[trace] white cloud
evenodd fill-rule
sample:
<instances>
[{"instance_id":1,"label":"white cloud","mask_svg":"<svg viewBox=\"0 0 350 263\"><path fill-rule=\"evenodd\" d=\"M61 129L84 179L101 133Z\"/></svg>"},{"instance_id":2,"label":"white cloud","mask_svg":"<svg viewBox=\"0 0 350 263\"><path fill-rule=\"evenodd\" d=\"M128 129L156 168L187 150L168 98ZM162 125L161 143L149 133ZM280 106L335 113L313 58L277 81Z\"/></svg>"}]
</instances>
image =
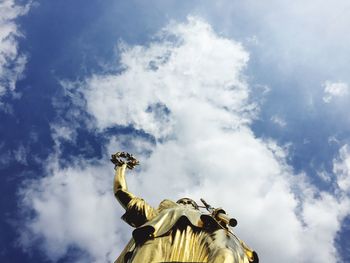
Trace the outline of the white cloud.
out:
<instances>
[{"instance_id":1,"label":"white cloud","mask_svg":"<svg viewBox=\"0 0 350 263\"><path fill-rule=\"evenodd\" d=\"M285 120L286 119L284 119L281 117L277 115L273 115L270 120L274 123L280 126L281 127L285 127L287 124Z\"/></svg>"},{"instance_id":2,"label":"white cloud","mask_svg":"<svg viewBox=\"0 0 350 263\"><path fill-rule=\"evenodd\" d=\"M76 137L76 131L70 127L65 125L65 123L55 123L50 126L51 130L52 136L55 142L58 143L59 140L74 141L75 141Z\"/></svg>"},{"instance_id":3,"label":"white cloud","mask_svg":"<svg viewBox=\"0 0 350 263\"><path fill-rule=\"evenodd\" d=\"M326 81L323 86L324 86L324 95L323 99L325 103L330 103L333 98L335 97L339 97L346 96L349 92L349 87L347 83L341 82L334 82Z\"/></svg>"},{"instance_id":4,"label":"white cloud","mask_svg":"<svg viewBox=\"0 0 350 263\"><path fill-rule=\"evenodd\" d=\"M29 10L30 4L23 6L17 5L14 0L4 0L0 2L0 98L7 92L12 92L13 95L17 80L20 78L25 66L26 62L26 56L20 53L18 49L18 37L22 37L22 35L18 28L15 19L24 14Z\"/></svg>"},{"instance_id":5,"label":"white cloud","mask_svg":"<svg viewBox=\"0 0 350 263\"><path fill-rule=\"evenodd\" d=\"M87 102L87 109L93 116L97 116L97 126L101 129L115 125L132 125L154 135L158 138L170 135L189 122L194 126L197 118L189 120L185 116L194 115L189 112L195 108L200 111L207 113L206 120L215 123L223 123L229 128L233 125L239 125L249 120L242 115L230 113L248 111L246 103L249 92L244 81L239 74L241 69L245 66L248 59L248 53L244 51L240 44L215 36L209 26L191 18L189 26L181 25L171 25L162 32L162 38L179 37L178 44L165 40L160 43L154 42L147 48L139 46L131 48L124 45L121 62L126 67L123 75L95 76L87 80L85 95ZM183 115L182 123L174 123L176 115ZM166 114L167 108L171 110L170 116ZM193 103L189 109L188 101Z\"/></svg>"},{"instance_id":6,"label":"white cloud","mask_svg":"<svg viewBox=\"0 0 350 263\"><path fill-rule=\"evenodd\" d=\"M26 148L22 145L20 145L17 149L13 151L13 153L15 160L19 163L26 165L27 163L27 156L28 152Z\"/></svg>"},{"instance_id":7,"label":"white cloud","mask_svg":"<svg viewBox=\"0 0 350 263\"><path fill-rule=\"evenodd\" d=\"M9 150L4 147L6 145L3 143L4 142L0 143L0 152L1 150L0 159L0 164L4 167L5 167L15 161L19 164L27 165L27 159L28 151L25 145L21 144L19 144L19 146L17 148Z\"/></svg>"},{"instance_id":8,"label":"white cloud","mask_svg":"<svg viewBox=\"0 0 350 263\"><path fill-rule=\"evenodd\" d=\"M265 262L337 262L334 239L343 219L349 212L349 199L341 186L337 196L322 192L310 185L303 175L295 175L286 162L289 153L273 141L256 138L249 126L256 113L256 106L249 98L250 90L245 80L244 72L249 56L239 43L216 34L207 23L191 16L186 24L172 23L161 32L158 38L148 46L121 46L121 62L125 70L117 75L95 75L87 79L78 90L86 98L86 109L95 119L96 128L100 131L110 127L131 125L137 129L141 129L155 138L157 143L152 143L142 136L137 137L126 135L113 138L106 147L110 153L117 150L128 150L140 156L141 167L137 172L138 176L128 176L130 189L155 205L165 198L176 199L183 196L191 196L197 200L202 197L215 206L222 206L240 222L236 229L240 237L259 252L261 260ZM27 232L43 238L45 251L53 260L63 256L70 244L86 250L97 262L113 259L130 233L126 234L124 223L117 217L115 205L112 196L112 167L100 162L96 165L79 160L72 167L59 168L54 159L48 167L49 175L23 190L26 206L35 211L35 217L27 222Z\"/></svg>"},{"instance_id":9,"label":"white cloud","mask_svg":"<svg viewBox=\"0 0 350 263\"><path fill-rule=\"evenodd\" d=\"M335 160L334 161L334 173L338 175L338 179L337 181L340 189L345 192L350 193L350 150L348 145L344 145L340 150L339 158Z\"/></svg>"},{"instance_id":10,"label":"white cloud","mask_svg":"<svg viewBox=\"0 0 350 263\"><path fill-rule=\"evenodd\" d=\"M337 137L333 135L334 136L330 136L328 139L328 144L339 144L340 142Z\"/></svg>"}]
</instances>

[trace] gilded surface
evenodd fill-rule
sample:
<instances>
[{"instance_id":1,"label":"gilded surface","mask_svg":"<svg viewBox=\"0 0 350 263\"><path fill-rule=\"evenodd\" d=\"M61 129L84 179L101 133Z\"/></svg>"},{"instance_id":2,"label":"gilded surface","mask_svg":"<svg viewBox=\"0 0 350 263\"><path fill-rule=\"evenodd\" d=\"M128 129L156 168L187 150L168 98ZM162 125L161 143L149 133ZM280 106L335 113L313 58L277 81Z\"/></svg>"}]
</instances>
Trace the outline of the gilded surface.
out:
<instances>
[{"instance_id":1,"label":"gilded surface","mask_svg":"<svg viewBox=\"0 0 350 263\"><path fill-rule=\"evenodd\" d=\"M128 191L125 176L125 171L128 164L122 164L117 166L114 184L114 191L116 197L126 211L122 218L126 222L136 229L132 232L133 237L115 262L120 263L183 262L236 263L258 262L256 254L230 231L228 227L223 227L212 215L203 213L190 204L179 204L169 200L162 201L157 209L152 207L142 199L135 196Z\"/></svg>"}]
</instances>

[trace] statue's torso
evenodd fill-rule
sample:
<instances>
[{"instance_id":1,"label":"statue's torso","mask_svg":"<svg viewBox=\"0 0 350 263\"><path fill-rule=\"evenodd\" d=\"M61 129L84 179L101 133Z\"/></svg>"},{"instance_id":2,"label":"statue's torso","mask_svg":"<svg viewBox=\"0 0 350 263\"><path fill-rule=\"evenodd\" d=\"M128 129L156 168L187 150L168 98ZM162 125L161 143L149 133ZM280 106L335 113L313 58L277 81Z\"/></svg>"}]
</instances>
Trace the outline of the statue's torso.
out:
<instances>
[{"instance_id":1,"label":"statue's torso","mask_svg":"<svg viewBox=\"0 0 350 263\"><path fill-rule=\"evenodd\" d=\"M152 212L152 217L144 224L133 231L133 240L128 251L124 251L121 256L116 262L120 263L124 262L122 258L128 253L126 257L130 259L126 262L138 263L159 262L215 262L210 259L220 258L220 253L226 253L227 247L236 250L236 255L229 255L235 260L230 262L248 263L248 261L243 249L239 241L235 236L219 226L214 219L207 215L202 214L199 210L194 209L180 205L168 200L164 200L160 205L158 209Z\"/></svg>"}]
</instances>

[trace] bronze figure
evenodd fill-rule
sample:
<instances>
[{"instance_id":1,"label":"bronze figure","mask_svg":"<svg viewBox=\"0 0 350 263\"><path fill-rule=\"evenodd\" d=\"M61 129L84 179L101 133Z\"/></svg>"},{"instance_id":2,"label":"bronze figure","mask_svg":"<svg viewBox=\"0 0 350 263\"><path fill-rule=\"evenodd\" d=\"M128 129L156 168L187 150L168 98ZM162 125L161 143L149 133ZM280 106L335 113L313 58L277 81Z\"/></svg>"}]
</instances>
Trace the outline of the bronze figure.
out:
<instances>
[{"instance_id":1,"label":"bronze figure","mask_svg":"<svg viewBox=\"0 0 350 263\"><path fill-rule=\"evenodd\" d=\"M119 152L111 156L111 160L115 165L116 172L114 182L114 192L117 199L126 211L122 218L126 222L134 228L131 239L115 263L130 263L179 262L239 263L258 262L258 255L242 241L233 234L232 229L237 223L235 219L228 216L224 210L220 208L214 209L202 199L204 206L200 206L193 200L189 198L183 198L175 202L166 199L161 202L157 208L153 208L141 198L137 197L128 191L125 176L126 168L132 169L140 163L131 155L123 152ZM202 212L199 208L206 208L208 212Z\"/></svg>"}]
</instances>

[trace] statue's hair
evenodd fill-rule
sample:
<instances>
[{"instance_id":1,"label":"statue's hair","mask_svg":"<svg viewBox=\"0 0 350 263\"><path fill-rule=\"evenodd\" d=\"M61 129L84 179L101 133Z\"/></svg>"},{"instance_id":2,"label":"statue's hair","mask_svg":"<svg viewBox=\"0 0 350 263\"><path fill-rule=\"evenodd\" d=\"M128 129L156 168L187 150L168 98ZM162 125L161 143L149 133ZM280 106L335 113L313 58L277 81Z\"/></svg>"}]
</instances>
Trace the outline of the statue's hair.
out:
<instances>
[{"instance_id":1,"label":"statue's hair","mask_svg":"<svg viewBox=\"0 0 350 263\"><path fill-rule=\"evenodd\" d=\"M185 197L186 198L182 198L176 201L178 202L175 203L182 204L191 204L195 209L199 209L199 206L198 205L193 199Z\"/></svg>"}]
</instances>

